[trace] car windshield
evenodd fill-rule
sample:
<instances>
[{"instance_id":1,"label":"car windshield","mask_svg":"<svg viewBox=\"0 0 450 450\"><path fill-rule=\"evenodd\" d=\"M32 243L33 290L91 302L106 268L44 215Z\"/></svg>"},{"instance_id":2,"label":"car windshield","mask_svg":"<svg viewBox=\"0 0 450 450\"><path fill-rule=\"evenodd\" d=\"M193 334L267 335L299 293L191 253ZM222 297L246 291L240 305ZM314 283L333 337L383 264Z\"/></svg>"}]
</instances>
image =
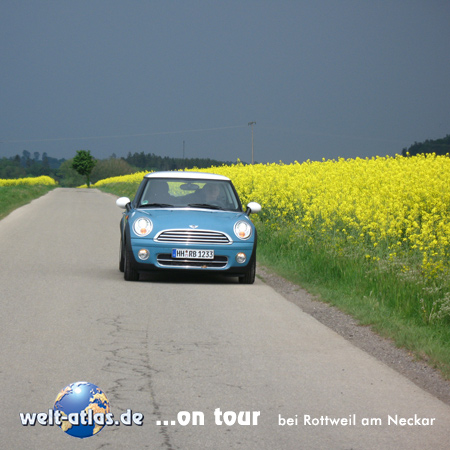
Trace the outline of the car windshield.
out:
<instances>
[{"instance_id":1,"label":"car windshield","mask_svg":"<svg viewBox=\"0 0 450 450\"><path fill-rule=\"evenodd\" d=\"M169 178L149 178L143 190L139 203L139 207L153 207L157 208L178 207L186 207L240 211L240 204L233 188L230 182L225 180L217 180Z\"/></svg>"}]
</instances>

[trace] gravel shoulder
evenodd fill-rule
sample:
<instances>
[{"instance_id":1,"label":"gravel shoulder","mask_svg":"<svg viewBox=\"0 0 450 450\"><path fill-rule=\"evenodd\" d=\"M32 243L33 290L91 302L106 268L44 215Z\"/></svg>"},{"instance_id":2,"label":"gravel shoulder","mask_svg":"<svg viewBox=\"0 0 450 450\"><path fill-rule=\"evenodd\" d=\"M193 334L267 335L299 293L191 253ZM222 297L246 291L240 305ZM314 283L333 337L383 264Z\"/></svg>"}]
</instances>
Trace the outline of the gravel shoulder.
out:
<instances>
[{"instance_id":1,"label":"gravel shoulder","mask_svg":"<svg viewBox=\"0 0 450 450\"><path fill-rule=\"evenodd\" d=\"M430 366L426 362L416 360L414 356L405 350L397 347L389 340L379 336L368 327L359 325L355 319L333 306L318 300L312 295L299 286L292 283L273 273L265 267L258 265L257 276L288 300L295 304L308 314L349 341L354 345L381 361L407 378L421 388L450 406L450 382L444 379L438 371Z\"/></svg>"}]
</instances>

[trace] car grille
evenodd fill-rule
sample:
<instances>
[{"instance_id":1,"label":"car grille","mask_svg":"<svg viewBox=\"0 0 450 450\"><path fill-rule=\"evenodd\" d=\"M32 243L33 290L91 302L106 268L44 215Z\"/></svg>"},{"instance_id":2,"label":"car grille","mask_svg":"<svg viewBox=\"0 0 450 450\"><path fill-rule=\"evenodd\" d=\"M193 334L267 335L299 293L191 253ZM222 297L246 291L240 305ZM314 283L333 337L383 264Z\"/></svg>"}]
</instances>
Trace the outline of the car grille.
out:
<instances>
[{"instance_id":1,"label":"car grille","mask_svg":"<svg viewBox=\"0 0 450 450\"><path fill-rule=\"evenodd\" d=\"M203 230L172 229L174 230L166 230L159 233L154 239L157 242L162 242L186 244L230 244L232 241L230 237L224 233L215 231Z\"/></svg>"},{"instance_id":2,"label":"car grille","mask_svg":"<svg viewBox=\"0 0 450 450\"><path fill-rule=\"evenodd\" d=\"M228 262L228 258L225 256L215 256L214 259L203 260L195 259L186 259L172 258L172 254L158 254L157 257L157 261L161 266L174 267L211 268L224 268Z\"/></svg>"}]
</instances>

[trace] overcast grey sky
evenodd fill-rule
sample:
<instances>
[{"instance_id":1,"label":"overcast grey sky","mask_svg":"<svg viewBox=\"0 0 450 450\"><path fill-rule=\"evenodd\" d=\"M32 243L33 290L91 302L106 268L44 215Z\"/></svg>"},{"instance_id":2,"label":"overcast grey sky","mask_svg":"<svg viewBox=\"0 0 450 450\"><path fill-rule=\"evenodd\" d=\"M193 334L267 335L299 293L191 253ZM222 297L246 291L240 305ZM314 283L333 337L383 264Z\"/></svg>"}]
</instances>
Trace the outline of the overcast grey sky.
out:
<instances>
[{"instance_id":1,"label":"overcast grey sky","mask_svg":"<svg viewBox=\"0 0 450 450\"><path fill-rule=\"evenodd\" d=\"M12 156L26 150L69 159L80 149L89 149L96 158L142 152L174 157L182 157L184 140L186 157L207 157L229 161L251 161L251 128L247 124L253 120L255 160L262 162L287 162L343 157L347 158L394 154L417 141L440 138L450 133L450 2L446 0L363 0L181 1L127 0L49 1L0 0L1 65L0 156Z\"/></svg>"}]
</instances>

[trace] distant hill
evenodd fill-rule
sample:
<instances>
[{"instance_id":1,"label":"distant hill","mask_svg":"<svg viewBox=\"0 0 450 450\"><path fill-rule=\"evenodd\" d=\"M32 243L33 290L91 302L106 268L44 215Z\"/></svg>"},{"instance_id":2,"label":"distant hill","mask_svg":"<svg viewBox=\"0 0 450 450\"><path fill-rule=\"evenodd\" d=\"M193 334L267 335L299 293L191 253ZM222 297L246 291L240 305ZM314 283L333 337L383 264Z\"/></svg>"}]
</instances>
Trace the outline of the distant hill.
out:
<instances>
[{"instance_id":1,"label":"distant hill","mask_svg":"<svg viewBox=\"0 0 450 450\"><path fill-rule=\"evenodd\" d=\"M406 157L408 152L410 156L414 156L418 154L422 154L434 153L437 155L443 155L450 154L450 135L446 135L446 137L441 139L433 140L427 140L421 144L416 142L407 149L403 148L402 155Z\"/></svg>"}]
</instances>

